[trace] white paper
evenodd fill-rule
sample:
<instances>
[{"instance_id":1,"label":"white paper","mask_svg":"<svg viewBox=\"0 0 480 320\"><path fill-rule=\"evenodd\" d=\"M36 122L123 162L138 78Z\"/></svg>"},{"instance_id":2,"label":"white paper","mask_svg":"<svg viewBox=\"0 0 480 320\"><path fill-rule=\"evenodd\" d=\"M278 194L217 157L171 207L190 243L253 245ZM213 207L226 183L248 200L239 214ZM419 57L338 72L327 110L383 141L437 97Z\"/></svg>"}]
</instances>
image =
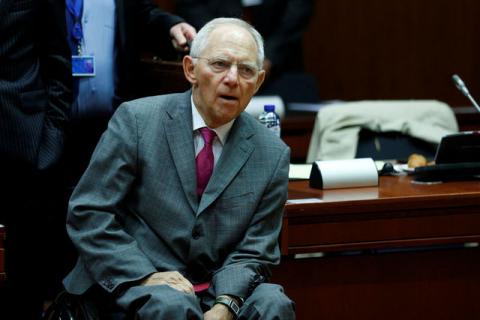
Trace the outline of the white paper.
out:
<instances>
[{"instance_id":1,"label":"white paper","mask_svg":"<svg viewBox=\"0 0 480 320\"><path fill-rule=\"evenodd\" d=\"M287 200L286 204L303 204L314 203L318 203L323 202L323 200L319 198L303 198L299 199L291 199Z\"/></svg>"},{"instance_id":2,"label":"white paper","mask_svg":"<svg viewBox=\"0 0 480 320\"><path fill-rule=\"evenodd\" d=\"M289 175L289 179L309 179L311 171L312 165L310 164L290 164Z\"/></svg>"}]
</instances>

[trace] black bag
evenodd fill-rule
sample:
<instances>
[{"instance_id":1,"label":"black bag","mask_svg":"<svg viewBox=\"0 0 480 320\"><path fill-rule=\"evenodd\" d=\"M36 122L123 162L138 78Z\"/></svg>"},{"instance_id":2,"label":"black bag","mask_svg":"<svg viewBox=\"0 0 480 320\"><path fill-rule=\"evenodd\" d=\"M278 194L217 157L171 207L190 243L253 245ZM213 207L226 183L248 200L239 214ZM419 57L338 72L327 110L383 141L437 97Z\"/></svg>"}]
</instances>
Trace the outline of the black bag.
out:
<instances>
[{"instance_id":1,"label":"black bag","mask_svg":"<svg viewBox=\"0 0 480 320\"><path fill-rule=\"evenodd\" d=\"M47 309L43 317L44 320L101 320L97 309L88 301L81 296L71 294L65 291L61 291L57 296L51 305Z\"/></svg>"}]
</instances>

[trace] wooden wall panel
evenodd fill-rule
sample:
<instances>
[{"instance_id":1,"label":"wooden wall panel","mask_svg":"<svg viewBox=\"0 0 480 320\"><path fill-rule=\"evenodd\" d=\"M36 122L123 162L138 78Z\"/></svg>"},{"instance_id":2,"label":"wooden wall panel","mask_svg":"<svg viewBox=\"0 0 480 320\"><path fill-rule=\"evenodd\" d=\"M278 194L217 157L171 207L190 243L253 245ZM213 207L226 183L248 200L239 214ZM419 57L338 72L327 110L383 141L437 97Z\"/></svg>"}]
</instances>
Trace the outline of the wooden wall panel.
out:
<instances>
[{"instance_id":1,"label":"wooden wall panel","mask_svg":"<svg viewBox=\"0 0 480 320\"><path fill-rule=\"evenodd\" d=\"M451 81L451 74L458 73L471 88L472 93L480 96L480 68L479 64L480 44L478 37L479 24L478 17L480 2L473 0L459 0L455 1L443 0L347 0L336 1L330 0L317 0L315 13L304 39L306 64L309 71L315 75L318 81L320 93L323 99L341 99L348 100L371 99L438 99L453 105L468 105L467 101L456 90Z\"/></svg>"}]
</instances>

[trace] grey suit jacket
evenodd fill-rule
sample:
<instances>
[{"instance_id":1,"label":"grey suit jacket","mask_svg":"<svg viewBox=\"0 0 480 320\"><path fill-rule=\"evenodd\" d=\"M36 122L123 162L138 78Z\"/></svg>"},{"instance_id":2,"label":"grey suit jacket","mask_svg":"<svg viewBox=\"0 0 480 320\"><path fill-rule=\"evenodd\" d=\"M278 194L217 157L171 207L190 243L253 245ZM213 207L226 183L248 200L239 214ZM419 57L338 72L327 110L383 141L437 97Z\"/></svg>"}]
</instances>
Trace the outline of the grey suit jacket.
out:
<instances>
[{"instance_id":1,"label":"grey suit jacket","mask_svg":"<svg viewBox=\"0 0 480 320\"><path fill-rule=\"evenodd\" d=\"M213 174L200 201L197 199L190 91L184 93L144 98L122 104L111 120L95 151L89 166L74 192L70 204L67 224L68 232L79 252L79 261L64 282L67 291L80 295L96 283L111 293L118 287L126 287L156 271L178 270L194 283L211 279L216 294L230 294L245 298L257 275L268 273L268 267L279 262L280 256L278 242L284 204L287 196L289 148L248 114L242 113L235 121Z\"/></svg>"}]
</instances>

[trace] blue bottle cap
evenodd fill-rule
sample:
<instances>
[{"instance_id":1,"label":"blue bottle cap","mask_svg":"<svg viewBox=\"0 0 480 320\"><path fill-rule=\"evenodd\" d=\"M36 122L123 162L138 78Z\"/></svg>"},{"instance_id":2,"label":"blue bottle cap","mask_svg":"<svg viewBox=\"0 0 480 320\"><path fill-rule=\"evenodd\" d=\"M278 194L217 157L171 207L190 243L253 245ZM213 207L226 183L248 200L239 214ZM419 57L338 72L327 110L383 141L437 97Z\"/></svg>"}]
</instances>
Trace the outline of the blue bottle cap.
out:
<instances>
[{"instance_id":1,"label":"blue bottle cap","mask_svg":"<svg viewBox=\"0 0 480 320\"><path fill-rule=\"evenodd\" d=\"M274 112L275 110L275 105L267 104L268 105L264 105L264 111L267 112Z\"/></svg>"}]
</instances>

